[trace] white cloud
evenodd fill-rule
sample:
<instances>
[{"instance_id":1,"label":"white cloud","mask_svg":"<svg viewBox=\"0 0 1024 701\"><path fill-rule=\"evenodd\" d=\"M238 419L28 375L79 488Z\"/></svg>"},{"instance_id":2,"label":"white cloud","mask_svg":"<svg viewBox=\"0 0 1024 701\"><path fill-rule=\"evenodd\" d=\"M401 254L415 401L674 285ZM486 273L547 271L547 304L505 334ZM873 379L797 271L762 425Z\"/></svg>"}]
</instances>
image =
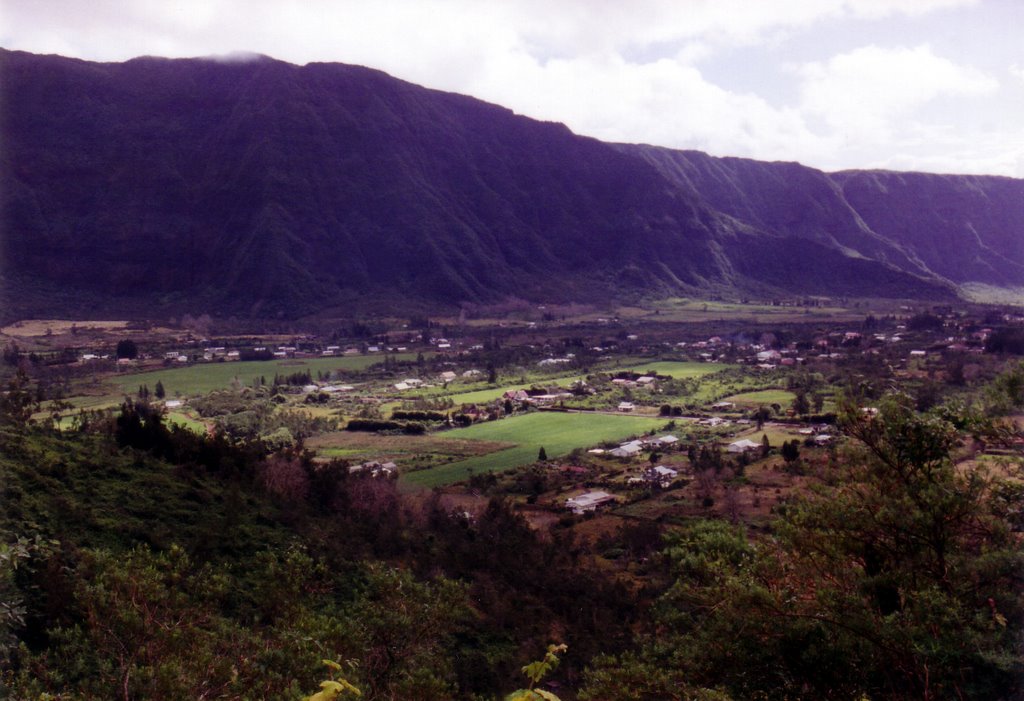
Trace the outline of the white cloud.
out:
<instances>
[{"instance_id":1,"label":"white cloud","mask_svg":"<svg viewBox=\"0 0 1024 701\"><path fill-rule=\"evenodd\" d=\"M540 58L626 50L632 47L700 40L708 43L731 44L757 41L779 29L802 29L822 20L854 18L878 19L899 15L917 15L948 7L973 4L976 0L779 0L768 2L745 0L583 0L505 0L497 3L474 0L390 0L372 3L361 0L312 0L284 2L277 0L91 0L5 0L3 44L31 35L36 42L75 46L82 57L111 60L131 58L141 46L163 45L174 56L239 49L265 52L275 48L278 57L295 62L315 60L344 60L351 41L360 51L372 47L376 59L403 54L405 46L427 47L429 55L445 52L458 55L464 43L473 46L498 40L491 50L507 49L509 37L521 49Z\"/></svg>"},{"instance_id":2,"label":"white cloud","mask_svg":"<svg viewBox=\"0 0 1024 701\"><path fill-rule=\"evenodd\" d=\"M984 99L1000 87L994 77L939 56L927 45L898 49L868 38L862 48L828 57L828 40L815 41L818 28L856 27L854 34L943 10L979 5L975 0L597 0L429 0L127 0L0 0L0 46L100 60L120 60L139 55L194 56L251 51L296 63L334 61L367 65L430 87L466 93L504 105L529 116L565 122L577 132L608 140L650 143L765 159L798 160L825 168L860 167L900 158L924 164L929 145L917 137L927 127L938 133L942 115L929 116L921 111L949 100ZM960 159L962 171L996 164L1005 171L1024 175L1020 158L978 148L976 161L970 161L972 133L942 135L943 157ZM765 61L764 83L714 81L752 60ZM1015 107L1000 118L1008 125L1024 120ZM1006 126L999 132L1004 141L1020 138ZM802 63L790 73L780 67L785 60ZM1024 78L1019 62L1009 72Z\"/></svg>"},{"instance_id":3,"label":"white cloud","mask_svg":"<svg viewBox=\"0 0 1024 701\"><path fill-rule=\"evenodd\" d=\"M946 59L935 55L927 44L912 49L904 48L889 49L875 46L862 47L851 52L835 56L824 63L813 63L803 66L799 71L803 79L801 108L810 114L821 116L831 129L852 139L886 140L898 126L897 121L917 108L939 97L950 96L970 97L990 94L999 88L997 79L975 69L957 65Z\"/></svg>"},{"instance_id":4,"label":"white cloud","mask_svg":"<svg viewBox=\"0 0 1024 701\"><path fill-rule=\"evenodd\" d=\"M642 64L630 63L614 55L549 60L543 64L522 53L487 66L479 83L471 87L473 94L516 108L538 118L563 121L578 132L609 141L644 142L681 148L695 148L723 155L742 155L792 160L796 146L802 155L820 155L829 149L828 139L813 135L795 109L776 109L756 95L731 93L707 81L697 69L668 58Z\"/></svg>"}]
</instances>

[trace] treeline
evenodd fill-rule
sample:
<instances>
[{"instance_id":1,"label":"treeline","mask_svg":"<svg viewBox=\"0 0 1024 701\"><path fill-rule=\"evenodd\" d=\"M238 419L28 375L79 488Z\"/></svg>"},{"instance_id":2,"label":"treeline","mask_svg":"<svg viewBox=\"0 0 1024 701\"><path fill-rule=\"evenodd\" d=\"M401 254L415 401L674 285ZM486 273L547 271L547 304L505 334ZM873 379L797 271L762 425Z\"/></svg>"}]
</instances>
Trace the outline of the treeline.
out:
<instances>
[{"instance_id":1,"label":"treeline","mask_svg":"<svg viewBox=\"0 0 1024 701\"><path fill-rule=\"evenodd\" d=\"M348 431L375 432L381 432L394 431L412 435L420 435L426 433L426 427L423 423L411 422L408 423L383 419L361 418L354 418L349 420L344 429Z\"/></svg>"}]
</instances>

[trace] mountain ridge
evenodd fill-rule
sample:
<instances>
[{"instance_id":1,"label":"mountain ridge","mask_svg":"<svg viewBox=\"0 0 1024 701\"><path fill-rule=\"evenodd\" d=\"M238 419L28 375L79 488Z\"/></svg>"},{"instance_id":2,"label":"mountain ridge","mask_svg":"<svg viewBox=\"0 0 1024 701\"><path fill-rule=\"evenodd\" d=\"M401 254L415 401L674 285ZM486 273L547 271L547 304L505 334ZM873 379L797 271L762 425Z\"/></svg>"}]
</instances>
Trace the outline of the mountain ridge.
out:
<instances>
[{"instance_id":1,"label":"mountain ridge","mask_svg":"<svg viewBox=\"0 0 1024 701\"><path fill-rule=\"evenodd\" d=\"M218 314L294 316L386 297L396 304L449 306L516 296L540 301L613 299L624 296L672 294L838 295L951 299L962 282L1024 285L1024 180L952 175L940 181L875 171L828 174L797 164L766 163L642 145L608 144L473 98L415 86L371 68L321 62L299 66L264 57L248 61L142 58L107 64L0 50L0 80L5 96L0 132L6 146L0 156L0 282L8 315L77 312L73 299L92 309L115 308L135 313L206 311ZM927 217L945 244L966 245L966 266L947 265L937 244L913 226L911 210L925 206L931 196L952 198ZM982 279L963 280L964 269Z\"/></svg>"}]
</instances>

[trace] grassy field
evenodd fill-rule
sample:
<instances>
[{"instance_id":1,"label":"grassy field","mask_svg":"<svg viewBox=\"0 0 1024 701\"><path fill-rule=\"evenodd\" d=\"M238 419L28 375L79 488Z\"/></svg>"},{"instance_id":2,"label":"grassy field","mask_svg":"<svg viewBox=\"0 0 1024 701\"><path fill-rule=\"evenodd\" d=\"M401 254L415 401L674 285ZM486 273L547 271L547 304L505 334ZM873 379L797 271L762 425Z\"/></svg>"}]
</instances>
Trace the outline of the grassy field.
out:
<instances>
[{"instance_id":1,"label":"grassy field","mask_svg":"<svg viewBox=\"0 0 1024 701\"><path fill-rule=\"evenodd\" d=\"M766 434L770 445L775 448L779 448L783 443L795 439L799 440L802 443L807 436L799 434L798 430L794 430L771 426L773 427L766 427L760 431L755 431L751 433L737 437L735 440L746 439L760 444Z\"/></svg>"},{"instance_id":2,"label":"grassy field","mask_svg":"<svg viewBox=\"0 0 1024 701\"><path fill-rule=\"evenodd\" d=\"M730 302L682 298L668 298L643 307L618 307L614 313L621 318L663 322L695 322L734 319L749 319L753 321L805 321L816 318L841 319L856 319L858 315L855 310L837 306L809 307L786 307L767 304ZM864 318L862 312L858 318Z\"/></svg>"},{"instance_id":3,"label":"grassy field","mask_svg":"<svg viewBox=\"0 0 1024 701\"><path fill-rule=\"evenodd\" d=\"M171 411L167 413L166 420L169 425L179 425L200 434L206 434L207 430L207 426L203 422L196 420L185 414L180 412Z\"/></svg>"},{"instance_id":4,"label":"grassy field","mask_svg":"<svg viewBox=\"0 0 1024 701\"><path fill-rule=\"evenodd\" d=\"M371 433L340 431L312 437L305 444L323 457L342 458L353 461L377 460L394 461L404 467L411 463L429 461L459 460L494 452L513 446L507 443L451 437L451 432L416 436L398 435L384 435Z\"/></svg>"},{"instance_id":5,"label":"grassy field","mask_svg":"<svg viewBox=\"0 0 1024 701\"><path fill-rule=\"evenodd\" d=\"M430 469L405 474L402 478L403 485L412 488L428 488L465 480L472 472L478 474L509 469L536 461L540 447L544 447L549 459L564 455L575 449L591 446L601 442L619 440L665 426L666 421L662 419L596 414L542 412L529 414L504 420L484 423L443 433L445 437L481 441L512 443L514 447Z\"/></svg>"},{"instance_id":6,"label":"grassy field","mask_svg":"<svg viewBox=\"0 0 1024 701\"><path fill-rule=\"evenodd\" d=\"M567 387L575 382L585 379L585 375L573 375L573 376L553 378L544 378L531 382L520 384L508 385L450 395L450 398L454 401L456 406L463 404L473 404L486 403L500 397L507 391L525 390L533 386L552 386Z\"/></svg>"},{"instance_id":7,"label":"grassy field","mask_svg":"<svg viewBox=\"0 0 1024 701\"><path fill-rule=\"evenodd\" d=\"M158 381L163 384L168 396L199 394L228 387L236 379L243 385L249 385L254 379L263 376L269 383L275 374L289 374L308 370L316 380L317 373L335 370L358 371L383 361L383 354L341 357L212 363L204 363L182 368L171 368L147 372L119 375L111 380L121 393L135 393L140 385L148 385L152 391ZM415 360L415 354L400 354L394 357L400 360Z\"/></svg>"},{"instance_id":8,"label":"grassy field","mask_svg":"<svg viewBox=\"0 0 1024 701\"><path fill-rule=\"evenodd\" d=\"M654 373L675 378L691 378L704 376L725 369L726 365L715 363L666 361L658 361L634 365L620 365L596 368L591 372L612 372L620 369L640 373ZM568 387L574 383L586 379L584 373L561 377L539 377L532 382L507 385L482 389L454 394L450 396L456 405L486 403L502 396L504 392L525 389L535 386L551 386Z\"/></svg>"},{"instance_id":9,"label":"grassy field","mask_svg":"<svg viewBox=\"0 0 1024 701\"><path fill-rule=\"evenodd\" d=\"M792 403L795 397L793 393L785 390L773 389L767 389L758 391L746 392L726 397L724 401L728 401L733 402L738 405L749 407L756 407L762 405L769 406L775 402L784 408L788 408Z\"/></svg>"},{"instance_id":10,"label":"grassy field","mask_svg":"<svg viewBox=\"0 0 1024 701\"><path fill-rule=\"evenodd\" d=\"M643 374L648 373L672 377L676 379L684 379L700 377L717 372L729 366L719 363L690 362L672 361L656 361L628 368L630 371Z\"/></svg>"}]
</instances>

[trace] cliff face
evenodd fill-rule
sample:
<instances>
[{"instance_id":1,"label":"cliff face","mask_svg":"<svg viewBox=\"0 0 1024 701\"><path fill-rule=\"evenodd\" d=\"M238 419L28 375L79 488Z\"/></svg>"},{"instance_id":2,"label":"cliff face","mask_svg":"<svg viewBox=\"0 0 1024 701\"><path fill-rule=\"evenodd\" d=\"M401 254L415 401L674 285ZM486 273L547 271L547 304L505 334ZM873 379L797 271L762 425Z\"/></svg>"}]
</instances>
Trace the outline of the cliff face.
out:
<instances>
[{"instance_id":1,"label":"cliff face","mask_svg":"<svg viewBox=\"0 0 1024 701\"><path fill-rule=\"evenodd\" d=\"M680 187L695 193L717 210L762 229L821 242L924 276L941 278L956 283L976 282L1015 286L1024 284L1024 181L1001 177L942 175L872 171L852 171L829 174L794 163L768 163L736 158L715 158L702 153L628 145L622 149L640 155Z\"/></svg>"},{"instance_id":2,"label":"cliff face","mask_svg":"<svg viewBox=\"0 0 1024 701\"><path fill-rule=\"evenodd\" d=\"M291 65L265 58L245 63L145 58L111 65L0 50L2 99L0 167L0 269L7 313L56 314L103 308L138 312L177 308L226 314L293 315L372 298L402 304L449 304L514 295L535 299L607 299L630 293L694 293L735 289L755 294L816 294L939 298L953 295L953 283L1024 284L1024 180L883 173L824 173L795 164L766 163L642 146L611 145L574 135L562 125L538 122L468 97L427 90L364 68L333 64Z\"/></svg>"},{"instance_id":3,"label":"cliff face","mask_svg":"<svg viewBox=\"0 0 1024 701\"><path fill-rule=\"evenodd\" d=\"M1024 285L1024 181L1012 178L859 171L836 173L830 177L841 187L844 196L869 227L879 235L897 243L913 255L922 268L958 283L973 282L1015 286Z\"/></svg>"}]
</instances>

